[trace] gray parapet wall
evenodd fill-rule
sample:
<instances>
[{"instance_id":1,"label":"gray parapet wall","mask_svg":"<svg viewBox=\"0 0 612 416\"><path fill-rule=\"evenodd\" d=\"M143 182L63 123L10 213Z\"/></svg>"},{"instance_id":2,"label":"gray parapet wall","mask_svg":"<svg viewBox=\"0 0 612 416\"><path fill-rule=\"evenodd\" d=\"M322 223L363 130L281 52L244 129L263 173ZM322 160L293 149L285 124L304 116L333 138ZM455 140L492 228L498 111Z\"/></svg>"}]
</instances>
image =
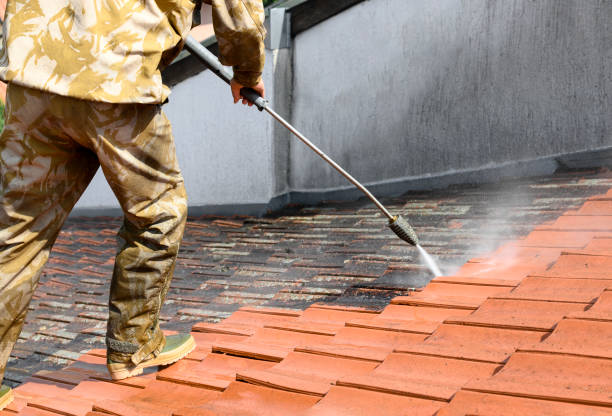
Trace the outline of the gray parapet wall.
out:
<instances>
[{"instance_id":1,"label":"gray parapet wall","mask_svg":"<svg viewBox=\"0 0 612 416\"><path fill-rule=\"evenodd\" d=\"M286 1L293 20L291 49L269 50L265 77L271 104L358 179L372 185L377 194L397 194L411 189L434 188L462 182L496 181L500 178L551 173L565 161L576 166L609 165L612 141L612 2L605 0L469 0L439 0L428 2L413 0L345 0L334 2L315 0ZM313 203L326 198L349 199L359 197L342 177L262 113L232 105L227 88L210 73L185 60L174 64L168 71L176 84L166 109L174 127L178 151L193 213L261 213L289 202ZM79 204L76 214L114 208L112 195L99 176Z\"/></svg>"}]
</instances>

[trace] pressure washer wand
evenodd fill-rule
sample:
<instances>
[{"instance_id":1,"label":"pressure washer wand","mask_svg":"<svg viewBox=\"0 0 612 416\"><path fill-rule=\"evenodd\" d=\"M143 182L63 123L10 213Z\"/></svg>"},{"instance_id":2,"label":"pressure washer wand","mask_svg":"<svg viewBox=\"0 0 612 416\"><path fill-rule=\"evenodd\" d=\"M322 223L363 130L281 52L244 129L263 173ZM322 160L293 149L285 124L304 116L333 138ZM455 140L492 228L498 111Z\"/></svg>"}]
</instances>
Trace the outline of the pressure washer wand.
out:
<instances>
[{"instance_id":1,"label":"pressure washer wand","mask_svg":"<svg viewBox=\"0 0 612 416\"><path fill-rule=\"evenodd\" d=\"M267 101L260 96L256 91L250 88L242 88L241 95L256 106L261 111L266 111L276 120L286 128L329 164L366 195L382 212L389 219L389 227L403 240L414 246L418 245L418 237L408 222L401 215L393 216L379 200L364 186L320 149L303 135L269 106ZM214 73L229 85L231 81L232 76L219 61L217 57L191 36L187 36L185 43L185 48L191 53L198 58Z\"/></svg>"}]
</instances>

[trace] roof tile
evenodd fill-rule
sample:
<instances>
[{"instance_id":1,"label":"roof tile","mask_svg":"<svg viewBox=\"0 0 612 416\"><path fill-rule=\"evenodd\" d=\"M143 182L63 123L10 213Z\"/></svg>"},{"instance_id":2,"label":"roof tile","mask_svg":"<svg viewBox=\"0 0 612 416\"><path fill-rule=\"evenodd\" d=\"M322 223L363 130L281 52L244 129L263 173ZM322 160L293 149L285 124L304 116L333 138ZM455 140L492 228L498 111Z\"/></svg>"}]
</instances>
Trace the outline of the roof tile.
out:
<instances>
[{"instance_id":1,"label":"roof tile","mask_svg":"<svg viewBox=\"0 0 612 416\"><path fill-rule=\"evenodd\" d=\"M506 394L539 399L553 400L612 407L612 385L609 378L612 373L612 360L541 353L516 352L499 372L489 379L470 382L464 388L468 390L490 393Z\"/></svg>"}]
</instances>

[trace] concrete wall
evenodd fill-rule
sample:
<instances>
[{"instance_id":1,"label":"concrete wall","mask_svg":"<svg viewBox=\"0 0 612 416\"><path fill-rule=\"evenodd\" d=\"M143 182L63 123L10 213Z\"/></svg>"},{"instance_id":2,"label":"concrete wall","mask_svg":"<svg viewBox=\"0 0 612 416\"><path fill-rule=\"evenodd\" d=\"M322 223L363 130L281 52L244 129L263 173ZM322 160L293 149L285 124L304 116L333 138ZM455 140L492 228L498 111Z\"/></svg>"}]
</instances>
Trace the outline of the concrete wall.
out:
<instances>
[{"instance_id":1,"label":"concrete wall","mask_svg":"<svg viewBox=\"0 0 612 416\"><path fill-rule=\"evenodd\" d=\"M293 120L298 128L314 138L356 177L367 182L377 182L483 168L509 162L608 146L612 144L612 2L604 0L439 0L428 2L417 0L370 0L362 3L297 36L294 43L295 69ZM346 181L300 146L292 146L290 187L300 192L345 187Z\"/></svg>"},{"instance_id":2,"label":"concrete wall","mask_svg":"<svg viewBox=\"0 0 612 416\"><path fill-rule=\"evenodd\" d=\"M398 193L414 187L435 187L463 181L495 180L500 176L553 172L557 165L549 156L612 147L612 2L605 0L437 0L429 3L418 0L367 0L295 36L291 50L269 51L265 78L272 105L356 177L373 186L377 193ZM207 71L176 85L165 109L173 124L181 163L193 212L261 213L273 198L289 194L295 200L310 202L342 193L348 182L266 116L232 104L228 89ZM103 179L98 176L77 207L82 209L117 207ZM544 157L545 163L524 162Z\"/></svg>"}]
</instances>

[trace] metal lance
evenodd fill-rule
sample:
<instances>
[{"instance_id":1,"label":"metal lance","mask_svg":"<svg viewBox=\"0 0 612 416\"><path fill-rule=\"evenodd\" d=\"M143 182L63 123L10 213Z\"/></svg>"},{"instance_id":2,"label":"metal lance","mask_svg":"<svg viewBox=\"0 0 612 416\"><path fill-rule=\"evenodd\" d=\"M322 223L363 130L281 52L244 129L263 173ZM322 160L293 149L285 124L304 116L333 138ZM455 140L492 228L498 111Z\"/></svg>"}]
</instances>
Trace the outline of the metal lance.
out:
<instances>
[{"instance_id":1,"label":"metal lance","mask_svg":"<svg viewBox=\"0 0 612 416\"><path fill-rule=\"evenodd\" d=\"M414 246L419 244L418 237L408 222L401 215L393 216L383 205L370 191L302 134L294 127L271 108L266 100L261 97L256 91L250 88L242 88L241 95L250 102L254 104L260 111L265 111L293 134L361 191L373 202L388 219L391 230L401 239ZM216 56L191 36L187 36L185 43L185 48L192 54L197 57L200 61L225 82L229 85L233 76L219 61Z\"/></svg>"}]
</instances>

